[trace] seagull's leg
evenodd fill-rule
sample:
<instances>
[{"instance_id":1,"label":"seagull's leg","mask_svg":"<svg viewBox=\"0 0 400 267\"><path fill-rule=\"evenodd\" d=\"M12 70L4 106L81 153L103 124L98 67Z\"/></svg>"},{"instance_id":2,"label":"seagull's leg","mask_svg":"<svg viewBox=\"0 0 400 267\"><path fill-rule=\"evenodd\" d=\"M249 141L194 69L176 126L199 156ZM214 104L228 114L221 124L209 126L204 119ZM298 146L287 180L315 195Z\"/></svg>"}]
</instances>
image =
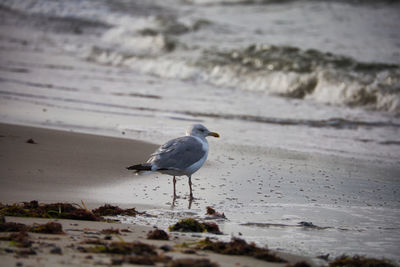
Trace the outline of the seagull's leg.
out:
<instances>
[{"instance_id":1,"label":"seagull's leg","mask_svg":"<svg viewBox=\"0 0 400 267\"><path fill-rule=\"evenodd\" d=\"M192 201L193 203L193 198L190 198L189 201L188 209L191 209Z\"/></svg>"},{"instance_id":2,"label":"seagull's leg","mask_svg":"<svg viewBox=\"0 0 400 267\"><path fill-rule=\"evenodd\" d=\"M176 197L176 178L177 177L173 176L173 194L174 194L173 198L175 201Z\"/></svg>"},{"instance_id":3,"label":"seagull's leg","mask_svg":"<svg viewBox=\"0 0 400 267\"><path fill-rule=\"evenodd\" d=\"M192 189L192 185L191 176L188 176L189 180L190 195L190 199L193 199Z\"/></svg>"}]
</instances>

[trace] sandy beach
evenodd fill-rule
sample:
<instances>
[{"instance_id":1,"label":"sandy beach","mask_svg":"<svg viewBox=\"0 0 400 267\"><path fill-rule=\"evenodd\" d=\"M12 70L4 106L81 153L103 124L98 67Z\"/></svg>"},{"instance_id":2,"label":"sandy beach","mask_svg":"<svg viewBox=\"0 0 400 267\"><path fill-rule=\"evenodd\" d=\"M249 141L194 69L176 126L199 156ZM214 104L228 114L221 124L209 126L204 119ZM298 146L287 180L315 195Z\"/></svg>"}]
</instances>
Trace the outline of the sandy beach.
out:
<instances>
[{"instance_id":1,"label":"sandy beach","mask_svg":"<svg viewBox=\"0 0 400 267\"><path fill-rule=\"evenodd\" d=\"M144 160L143 156L154 150L155 145L143 142L114 138L28 127L0 124L0 146L1 156L0 175L1 183L0 202L4 204L18 203L24 201L37 200L41 203L53 203L57 202L78 203L82 201L90 208L98 207L103 204L104 199L91 197L89 188L135 178L127 175L123 167L129 164L130 160L139 161ZM92 222L76 220L31 218L5 217L6 222L15 222L29 225L43 224L51 221L61 223L64 233L57 235L29 233L29 238L33 243L35 255L23 255L17 251L25 251L3 241L0 245L2 249L0 253L1 266L93 266L101 264L110 265L116 256L111 254L85 253L77 249L85 240L92 239L104 240L107 235L100 232L105 229L120 229L120 234L111 236L106 240L124 240L124 242L143 242L159 248L165 245L170 247L171 251L162 253L175 259L207 259L221 266L284 266L288 263L269 263L249 257L220 255L213 253L201 251L194 252L178 246L185 242L189 244L194 243L202 238L201 234L170 233L170 241L162 241L146 240L147 233L155 229L150 225L126 224L122 223ZM312 264L311 260L304 257L278 252L278 255L291 264L306 260ZM7 233L0 233L0 236L5 237ZM143 205L139 210L144 210ZM110 177L116 178L110 181Z\"/></svg>"},{"instance_id":2,"label":"sandy beach","mask_svg":"<svg viewBox=\"0 0 400 267\"><path fill-rule=\"evenodd\" d=\"M104 200L93 198L90 193L90 189L97 186L104 186L135 178L124 168L133 162L140 162L146 160L147 155L151 153L157 146L143 142L91 135L79 134L70 132L49 130L46 129L0 124L1 138L1 202L12 202L29 201L35 199L42 201L59 201L78 202L82 200L90 206L94 204L102 204ZM26 143L30 139L34 140L35 144Z\"/></svg>"}]
</instances>

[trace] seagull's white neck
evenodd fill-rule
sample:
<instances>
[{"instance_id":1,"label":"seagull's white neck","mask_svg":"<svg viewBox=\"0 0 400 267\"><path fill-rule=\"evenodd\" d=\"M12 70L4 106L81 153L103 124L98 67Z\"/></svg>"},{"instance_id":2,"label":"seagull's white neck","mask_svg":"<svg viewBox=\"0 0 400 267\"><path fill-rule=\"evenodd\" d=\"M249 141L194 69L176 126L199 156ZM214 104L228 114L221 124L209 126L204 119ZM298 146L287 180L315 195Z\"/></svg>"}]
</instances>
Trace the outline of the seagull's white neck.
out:
<instances>
[{"instance_id":1,"label":"seagull's white neck","mask_svg":"<svg viewBox=\"0 0 400 267\"><path fill-rule=\"evenodd\" d=\"M202 136L200 137L201 136L189 135L192 137L197 139L202 145L203 150L208 152L208 142L206 138Z\"/></svg>"}]
</instances>

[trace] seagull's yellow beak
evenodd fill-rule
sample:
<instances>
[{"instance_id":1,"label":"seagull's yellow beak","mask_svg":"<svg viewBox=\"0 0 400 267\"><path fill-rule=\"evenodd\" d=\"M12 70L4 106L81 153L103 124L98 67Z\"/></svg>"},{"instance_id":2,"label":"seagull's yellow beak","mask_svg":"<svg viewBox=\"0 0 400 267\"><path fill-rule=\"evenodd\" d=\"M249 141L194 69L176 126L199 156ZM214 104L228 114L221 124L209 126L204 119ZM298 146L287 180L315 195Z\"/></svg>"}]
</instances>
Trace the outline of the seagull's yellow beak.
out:
<instances>
[{"instance_id":1,"label":"seagull's yellow beak","mask_svg":"<svg viewBox=\"0 0 400 267\"><path fill-rule=\"evenodd\" d=\"M208 136L212 136L218 138L221 136L217 133L215 132L210 132L209 131Z\"/></svg>"}]
</instances>

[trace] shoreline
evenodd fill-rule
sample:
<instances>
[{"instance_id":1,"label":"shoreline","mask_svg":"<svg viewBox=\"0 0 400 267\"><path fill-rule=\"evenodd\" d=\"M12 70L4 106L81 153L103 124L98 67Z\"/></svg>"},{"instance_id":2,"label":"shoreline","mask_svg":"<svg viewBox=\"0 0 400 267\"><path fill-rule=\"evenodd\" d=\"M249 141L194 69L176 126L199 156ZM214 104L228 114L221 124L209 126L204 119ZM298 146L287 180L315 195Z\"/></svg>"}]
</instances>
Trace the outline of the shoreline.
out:
<instances>
[{"instance_id":1,"label":"shoreline","mask_svg":"<svg viewBox=\"0 0 400 267\"><path fill-rule=\"evenodd\" d=\"M174 218L175 222L182 216L201 216L206 205L210 205L227 214L230 223L221 223L223 233L237 235L242 231L244 240L253 241L262 246L267 245L276 251L283 251L289 254L306 255L308 261L315 261L315 257L324 254L310 250L300 251L295 247L303 248L301 236L305 236L302 228L283 239L281 235L293 228L271 229L267 234L263 228L241 226L242 216L250 216L247 222L282 223L295 226L301 220L333 230L306 230L314 242L320 242L320 233L324 235L325 249L320 249L326 254L333 245L328 242L333 237L346 242L354 242L350 237L348 241L341 230L342 225L353 221L362 210L350 209L324 208L322 201L329 201L330 195L324 197L324 193L333 195L344 190L340 186L347 183L359 191L359 181L363 183L367 180L366 188L373 182L379 182L382 190L396 184L394 172L384 172L377 170L376 174L384 174L388 181L382 179L369 181L369 177L379 177L371 173L373 166L364 169L353 160L349 162L335 157L330 158L314 154L304 154L281 150L273 150L266 156L263 151L236 151L231 154L229 149L213 146L210 159L195 178L194 191L200 198L194 202L194 206L191 211L187 209L187 180L182 178L178 182L178 193L183 197L179 199L175 210L170 210L166 204L170 201L171 187L169 176L135 176L124 168L130 164L147 160L147 156L158 147L154 144L127 139L8 124L0 124L0 181L3 185L0 189L0 202L8 203L37 200L42 203L57 202L79 203L84 202L87 207L92 208L105 204L111 204L126 208L155 211L158 219L142 217L140 221L122 220L130 225L151 229L154 224L162 229L169 227L165 223ZM262 169L265 174L274 171L265 181L265 188L273 191L264 195L258 193L264 181L259 174ZM383 200L375 203L365 195L365 199L372 204L371 211L383 204ZM354 231L358 233L360 229L347 225L347 237ZM316 183L314 177L317 170L325 170L318 175L325 177ZM389 212L381 211L381 216L396 216L394 209ZM244 176L257 178L260 183L254 183L250 180L242 181ZM256 239L260 230L268 237L267 241L263 239ZM271 167L267 170L263 169L262 162L267 162ZM396 207L390 194L386 194L386 198ZM337 189L325 188L335 182ZM342 224L331 224L335 220L343 220ZM375 223L372 217L371 222L363 220L359 223ZM249 169L255 163L259 166L253 170ZM360 214L362 219L370 210L366 209L365 214ZM241 190L243 181L247 190ZM356 253L352 247L347 253ZM349 178L345 173L354 171ZM23 219L12 217L11 221ZM268 215L259 216L261 211ZM258 192L255 196L248 192ZM231 199L234 194L237 198ZM368 177L363 174L370 173Z\"/></svg>"}]
</instances>

